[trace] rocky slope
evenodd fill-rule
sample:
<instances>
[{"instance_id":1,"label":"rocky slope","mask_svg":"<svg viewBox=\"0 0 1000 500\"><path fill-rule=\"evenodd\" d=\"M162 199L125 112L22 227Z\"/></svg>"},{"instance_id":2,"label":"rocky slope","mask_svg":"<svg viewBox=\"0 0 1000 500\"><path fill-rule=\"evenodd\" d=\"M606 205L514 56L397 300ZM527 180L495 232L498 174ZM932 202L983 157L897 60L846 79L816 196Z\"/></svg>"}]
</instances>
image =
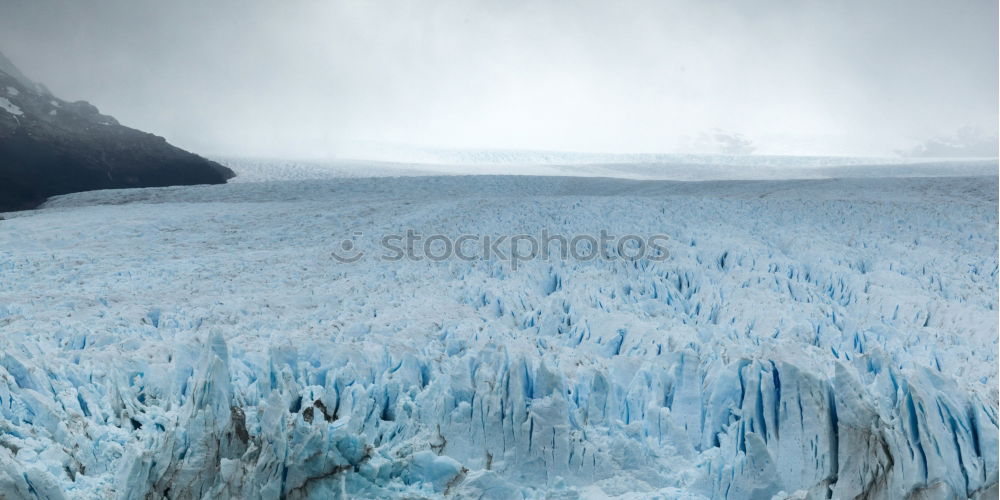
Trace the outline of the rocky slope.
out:
<instances>
[{"instance_id":1,"label":"rocky slope","mask_svg":"<svg viewBox=\"0 0 1000 500\"><path fill-rule=\"evenodd\" d=\"M43 86L28 79L0 53L0 212L32 208L54 195L101 189L224 183L235 174L228 168L170 145L161 137L120 125L114 118L100 113L96 107L84 101L68 102L55 97Z\"/></svg>"}]
</instances>

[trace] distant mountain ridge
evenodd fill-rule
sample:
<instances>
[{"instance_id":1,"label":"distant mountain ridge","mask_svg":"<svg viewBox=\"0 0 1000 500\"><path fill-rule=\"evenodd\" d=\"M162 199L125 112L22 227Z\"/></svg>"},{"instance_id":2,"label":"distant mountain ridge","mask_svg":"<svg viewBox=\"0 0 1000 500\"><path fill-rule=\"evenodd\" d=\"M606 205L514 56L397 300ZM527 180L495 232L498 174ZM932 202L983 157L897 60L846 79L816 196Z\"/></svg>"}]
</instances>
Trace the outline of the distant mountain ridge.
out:
<instances>
[{"instance_id":1,"label":"distant mountain ridge","mask_svg":"<svg viewBox=\"0 0 1000 500\"><path fill-rule=\"evenodd\" d=\"M233 171L219 164L168 144L164 138L120 125L115 118L100 113L96 107L85 101L68 102L53 96L47 88L29 79L0 53L0 212L34 208L51 196L88 190L224 183L236 175Z\"/></svg>"}]
</instances>

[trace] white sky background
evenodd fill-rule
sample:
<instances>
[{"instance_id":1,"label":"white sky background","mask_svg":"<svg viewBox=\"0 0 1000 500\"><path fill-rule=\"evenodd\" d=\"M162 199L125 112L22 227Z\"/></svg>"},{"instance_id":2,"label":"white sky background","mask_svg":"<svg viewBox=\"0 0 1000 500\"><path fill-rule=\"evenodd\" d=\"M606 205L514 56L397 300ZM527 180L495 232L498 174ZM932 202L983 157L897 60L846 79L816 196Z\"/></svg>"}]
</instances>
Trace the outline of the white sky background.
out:
<instances>
[{"instance_id":1,"label":"white sky background","mask_svg":"<svg viewBox=\"0 0 1000 500\"><path fill-rule=\"evenodd\" d=\"M654 1L301 0L297 1L0 0L0 49L27 74L66 99L87 99L125 124L162 135L175 144L202 154L222 153L279 157L327 157L346 153L359 141L450 148L507 148L601 152L670 152L687 150L697 134L716 128L742 133L755 141L759 153L889 155L895 150L971 124L993 133L997 128L998 91L997 0L739 1L672 0Z\"/></svg>"}]
</instances>

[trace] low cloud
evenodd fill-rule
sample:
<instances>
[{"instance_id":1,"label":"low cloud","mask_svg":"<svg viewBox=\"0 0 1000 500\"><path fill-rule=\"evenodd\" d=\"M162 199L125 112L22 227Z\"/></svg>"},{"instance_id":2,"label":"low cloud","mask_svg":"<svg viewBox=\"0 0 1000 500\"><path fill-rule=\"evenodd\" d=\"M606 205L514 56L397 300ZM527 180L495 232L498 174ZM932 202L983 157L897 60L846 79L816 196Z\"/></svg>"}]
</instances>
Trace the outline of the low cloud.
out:
<instances>
[{"instance_id":1,"label":"low cloud","mask_svg":"<svg viewBox=\"0 0 1000 500\"><path fill-rule=\"evenodd\" d=\"M748 155L753 153L757 148L753 141L748 137L741 133L716 128L710 130L699 134L686 149L693 153L708 154L741 155Z\"/></svg>"},{"instance_id":2,"label":"low cloud","mask_svg":"<svg viewBox=\"0 0 1000 500\"><path fill-rule=\"evenodd\" d=\"M898 152L901 156L914 157L942 158L947 157L955 158L966 157L997 157L1000 146L997 133L987 133L977 127L965 126L952 135L934 137L926 140L910 149Z\"/></svg>"}]
</instances>

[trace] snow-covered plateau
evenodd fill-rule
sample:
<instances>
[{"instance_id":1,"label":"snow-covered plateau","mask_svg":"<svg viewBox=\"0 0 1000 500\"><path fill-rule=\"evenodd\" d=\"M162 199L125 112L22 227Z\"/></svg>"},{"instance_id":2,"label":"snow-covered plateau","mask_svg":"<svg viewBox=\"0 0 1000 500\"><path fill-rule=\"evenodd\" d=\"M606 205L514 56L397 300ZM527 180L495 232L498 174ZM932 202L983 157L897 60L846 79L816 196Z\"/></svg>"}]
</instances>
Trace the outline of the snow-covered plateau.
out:
<instances>
[{"instance_id":1,"label":"snow-covered plateau","mask_svg":"<svg viewBox=\"0 0 1000 500\"><path fill-rule=\"evenodd\" d=\"M105 499L545 498L892 499L997 498L998 473L998 182L995 161L955 169L924 164L882 168L827 167L806 179L679 182L648 179L650 166L634 167L633 179L563 176L410 176L383 164L357 174L397 176L349 179L315 166L278 168L292 180L229 162L244 181L222 185L89 192L57 197L38 210L6 214L0 227L0 498ZM599 234L668 235L667 260L539 258L516 266L500 259L388 262L379 258L380 238L410 229L428 235ZM366 255L353 263L336 260L345 238Z\"/></svg>"}]
</instances>

